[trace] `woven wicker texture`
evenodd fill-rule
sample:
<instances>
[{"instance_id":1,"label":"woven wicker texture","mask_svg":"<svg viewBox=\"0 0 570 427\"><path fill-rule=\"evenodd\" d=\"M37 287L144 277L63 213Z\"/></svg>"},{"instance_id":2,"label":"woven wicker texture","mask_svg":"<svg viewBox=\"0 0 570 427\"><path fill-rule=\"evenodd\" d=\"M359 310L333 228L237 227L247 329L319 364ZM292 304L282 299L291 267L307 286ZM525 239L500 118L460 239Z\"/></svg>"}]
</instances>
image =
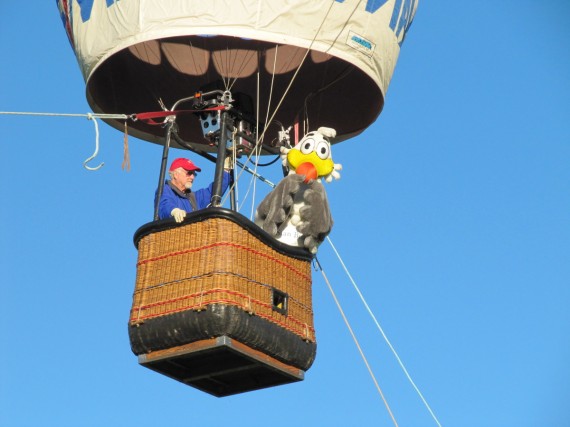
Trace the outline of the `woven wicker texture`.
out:
<instances>
[{"instance_id":1,"label":"woven wicker texture","mask_svg":"<svg viewBox=\"0 0 570 427\"><path fill-rule=\"evenodd\" d=\"M129 324L139 324L148 319L188 310L200 310L209 304L227 304L237 306L252 314L266 319L309 341L316 342L313 322L310 261L301 260L281 254L264 243L234 222L221 218L212 218L204 221L146 235L140 240L136 282ZM274 289L287 294L287 315L275 310Z\"/></svg>"}]
</instances>

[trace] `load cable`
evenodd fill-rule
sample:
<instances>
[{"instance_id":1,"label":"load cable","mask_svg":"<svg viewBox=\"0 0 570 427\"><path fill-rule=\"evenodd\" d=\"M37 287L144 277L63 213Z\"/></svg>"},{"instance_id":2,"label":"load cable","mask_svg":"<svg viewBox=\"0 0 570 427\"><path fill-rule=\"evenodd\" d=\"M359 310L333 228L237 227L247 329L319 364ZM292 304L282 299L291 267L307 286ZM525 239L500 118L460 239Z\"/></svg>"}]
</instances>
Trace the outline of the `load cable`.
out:
<instances>
[{"instance_id":1,"label":"load cable","mask_svg":"<svg viewBox=\"0 0 570 427\"><path fill-rule=\"evenodd\" d=\"M374 383L395 426L398 427L398 424L384 395L372 370L364 353L352 328L343 310L322 267L316 256L315 256L315 260L332 296L343 319L352 337L363 360Z\"/></svg>"},{"instance_id":2,"label":"load cable","mask_svg":"<svg viewBox=\"0 0 570 427\"><path fill-rule=\"evenodd\" d=\"M339 253L329 237L327 236L327 240L335 253L340 263L368 312L372 318L386 343L392 352L408 380L420 398L432 417L439 427L441 427L440 423L433 411L412 378L398 354L388 338L380 324L370 308L363 295L352 276L348 270Z\"/></svg>"}]
</instances>

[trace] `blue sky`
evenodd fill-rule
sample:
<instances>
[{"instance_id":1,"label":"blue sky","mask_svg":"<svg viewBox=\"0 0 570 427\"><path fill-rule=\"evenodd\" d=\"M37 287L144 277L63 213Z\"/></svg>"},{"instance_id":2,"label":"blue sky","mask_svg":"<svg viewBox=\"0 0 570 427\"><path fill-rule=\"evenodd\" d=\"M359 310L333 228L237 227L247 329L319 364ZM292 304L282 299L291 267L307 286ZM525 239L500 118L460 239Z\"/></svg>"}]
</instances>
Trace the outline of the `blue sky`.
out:
<instances>
[{"instance_id":1,"label":"blue sky","mask_svg":"<svg viewBox=\"0 0 570 427\"><path fill-rule=\"evenodd\" d=\"M443 426L569 426L570 370L570 106L570 3L560 0L446 1L421 1L401 54L380 119L362 134L333 148L334 160L343 164L342 179L326 187L335 223L331 238L375 315ZM40 426L187 426L191 425L304 426L393 425L319 271L313 273L318 355L304 382L221 399L215 398L138 366L128 342L127 323L135 277L136 251L131 240L135 229L152 219L152 200L158 177L161 148L130 137L131 172L121 171L123 134L100 122L100 156L106 165L96 173L85 170L81 163L94 152L94 125L85 118L0 116L0 178L3 200L0 212L0 425L9 427ZM0 6L0 38L3 52L0 70L0 111L89 113L84 84L53 1L21 2L3 0ZM376 329L327 242L319 250L319 259L343 306L399 425L418 427L436 425ZM206 184L213 167L195 157L204 170L197 182ZM279 180L278 169L263 171L271 180Z\"/></svg>"}]
</instances>

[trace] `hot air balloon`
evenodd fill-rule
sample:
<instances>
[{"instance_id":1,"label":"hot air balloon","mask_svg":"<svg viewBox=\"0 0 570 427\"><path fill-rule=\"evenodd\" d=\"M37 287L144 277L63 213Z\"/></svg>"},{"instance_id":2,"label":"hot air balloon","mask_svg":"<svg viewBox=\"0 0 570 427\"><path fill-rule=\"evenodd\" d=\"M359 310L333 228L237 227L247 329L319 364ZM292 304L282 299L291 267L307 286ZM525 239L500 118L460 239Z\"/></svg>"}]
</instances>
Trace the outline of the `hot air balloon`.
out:
<instances>
[{"instance_id":1,"label":"hot air balloon","mask_svg":"<svg viewBox=\"0 0 570 427\"><path fill-rule=\"evenodd\" d=\"M222 163L228 152L240 155L278 153L280 147L289 143L285 130L334 125L337 134L333 144L352 138L372 124L381 112L402 43L416 11L418 0L262 0L56 0L70 41L86 83L86 98L95 113L128 114L128 134L164 146L159 176L159 192L162 187L169 148L189 149L216 162L213 207L189 214L181 224L156 218L138 229L134 239L138 251L137 274L128 328L131 346L141 365L216 396L224 396L301 380L315 359L316 345L311 296L311 263L314 257L309 251L278 242L238 212L220 206ZM106 117L106 123L123 131L124 120Z\"/></svg>"}]
</instances>

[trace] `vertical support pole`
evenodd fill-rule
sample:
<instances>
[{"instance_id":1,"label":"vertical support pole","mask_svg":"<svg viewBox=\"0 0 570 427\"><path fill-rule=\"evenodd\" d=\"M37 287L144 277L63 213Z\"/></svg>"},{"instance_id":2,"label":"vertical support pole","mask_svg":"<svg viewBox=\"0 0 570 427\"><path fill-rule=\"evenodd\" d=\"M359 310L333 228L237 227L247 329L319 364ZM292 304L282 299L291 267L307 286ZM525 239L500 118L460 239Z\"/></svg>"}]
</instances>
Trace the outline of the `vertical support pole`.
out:
<instances>
[{"instance_id":1,"label":"vertical support pole","mask_svg":"<svg viewBox=\"0 0 570 427\"><path fill-rule=\"evenodd\" d=\"M229 172L230 174L230 179L229 183L230 187L230 207L232 211L237 211L237 207L236 192L237 186L233 185L235 182L235 175L234 164L236 157L236 149L237 141L234 139L232 142L231 164L231 168ZM231 138L235 138L234 134Z\"/></svg>"},{"instance_id":2,"label":"vertical support pole","mask_svg":"<svg viewBox=\"0 0 570 427\"><path fill-rule=\"evenodd\" d=\"M235 186L232 186L230 192L230 206L231 210L236 211L237 211L236 195ZM230 185L232 185L235 181L235 172L233 168L230 171Z\"/></svg>"},{"instance_id":3,"label":"vertical support pole","mask_svg":"<svg viewBox=\"0 0 570 427\"><path fill-rule=\"evenodd\" d=\"M226 155L227 124L227 112L222 110L220 117L220 135L218 145L217 157L211 201L211 206L216 207L220 206L222 197L222 186L224 169L223 168Z\"/></svg>"},{"instance_id":4,"label":"vertical support pole","mask_svg":"<svg viewBox=\"0 0 570 427\"><path fill-rule=\"evenodd\" d=\"M162 196L167 163L170 144L172 131L173 127L175 123L174 118L168 121L165 143L164 144L160 171L158 185L156 194L154 216L155 221L159 219L159 208L160 200Z\"/></svg>"}]
</instances>

